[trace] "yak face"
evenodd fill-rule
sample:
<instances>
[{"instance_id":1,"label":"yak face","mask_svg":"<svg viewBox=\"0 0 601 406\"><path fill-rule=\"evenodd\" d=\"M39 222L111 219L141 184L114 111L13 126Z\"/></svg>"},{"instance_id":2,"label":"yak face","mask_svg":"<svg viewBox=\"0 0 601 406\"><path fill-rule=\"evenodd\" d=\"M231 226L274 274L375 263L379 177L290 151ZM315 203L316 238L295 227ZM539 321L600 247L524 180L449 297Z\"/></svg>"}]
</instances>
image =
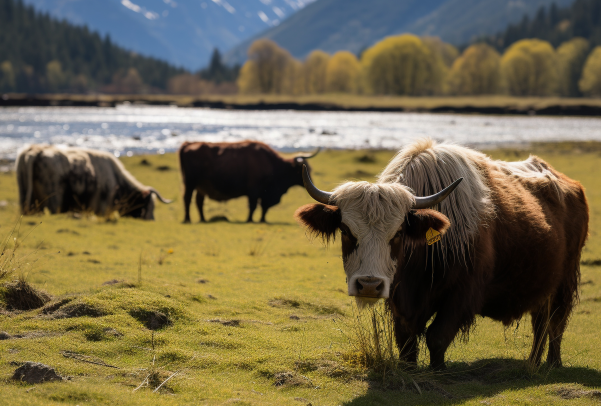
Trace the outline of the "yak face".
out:
<instances>
[{"instance_id":1,"label":"yak face","mask_svg":"<svg viewBox=\"0 0 601 406\"><path fill-rule=\"evenodd\" d=\"M152 193L149 191L142 191L134 197L128 199L127 205L122 209L120 214L123 216L129 216L134 218L138 218L148 220L154 220L154 212L155 204Z\"/></svg>"},{"instance_id":2,"label":"yak face","mask_svg":"<svg viewBox=\"0 0 601 406\"><path fill-rule=\"evenodd\" d=\"M296 186L303 186L303 167L306 166L310 174L311 169L308 162L308 158L302 157L297 157L292 160L292 184Z\"/></svg>"},{"instance_id":3,"label":"yak face","mask_svg":"<svg viewBox=\"0 0 601 406\"><path fill-rule=\"evenodd\" d=\"M342 258L348 286L348 295L356 297L360 305L382 298L388 298L399 260L402 260L407 245L426 244L426 232L432 228L443 234L450 225L449 220L442 214L433 210L412 210L415 200L408 188L400 184L392 183L373 184L366 182L350 182L342 185L333 191L332 198L336 206L320 204L305 205L297 210L296 217L312 233L328 241L335 238L337 230L341 230Z\"/></svg>"}]
</instances>

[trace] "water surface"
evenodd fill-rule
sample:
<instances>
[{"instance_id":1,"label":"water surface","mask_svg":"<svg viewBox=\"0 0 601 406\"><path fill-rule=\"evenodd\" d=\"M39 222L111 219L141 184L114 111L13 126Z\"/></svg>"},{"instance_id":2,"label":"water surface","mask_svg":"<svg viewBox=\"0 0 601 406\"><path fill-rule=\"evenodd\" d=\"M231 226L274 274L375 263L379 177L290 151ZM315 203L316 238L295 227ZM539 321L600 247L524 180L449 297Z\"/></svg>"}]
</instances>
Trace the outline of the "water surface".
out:
<instances>
[{"instance_id":1,"label":"water surface","mask_svg":"<svg viewBox=\"0 0 601 406\"><path fill-rule=\"evenodd\" d=\"M548 141L581 140L601 140L601 118L460 115L417 113L341 112L215 110L200 108L180 108L168 106L145 106L121 105L115 108L81 107L15 107L0 109L0 157L14 159L19 148L28 143L48 143L81 146L109 151L118 156L142 153L162 153L176 150L183 141L234 141L246 139L261 140L282 151L309 150L315 147L360 149L364 148L385 149L396 149L416 138L424 137L455 142L480 148Z\"/></svg>"}]
</instances>

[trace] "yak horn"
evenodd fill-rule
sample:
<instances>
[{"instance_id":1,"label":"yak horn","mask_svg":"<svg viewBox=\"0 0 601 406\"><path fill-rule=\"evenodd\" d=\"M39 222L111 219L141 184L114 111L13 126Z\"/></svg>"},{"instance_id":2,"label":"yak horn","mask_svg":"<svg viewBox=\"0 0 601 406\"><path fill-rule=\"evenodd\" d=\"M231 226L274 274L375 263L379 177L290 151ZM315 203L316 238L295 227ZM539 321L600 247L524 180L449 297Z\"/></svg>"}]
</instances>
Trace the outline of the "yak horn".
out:
<instances>
[{"instance_id":1,"label":"yak horn","mask_svg":"<svg viewBox=\"0 0 601 406\"><path fill-rule=\"evenodd\" d=\"M415 204L413 209L424 209L432 207L440 203L450 195L463 179L464 178L459 178L450 185L441 191L433 195L424 197L418 197L414 196L415 200Z\"/></svg>"},{"instance_id":2,"label":"yak horn","mask_svg":"<svg viewBox=\"0 0 601 406\"><path fill-rule=\"evenodd\" d=\"M173 200L171 200L163 198L157 190L153 188L150 188L149 190L151 194L155 194L156 196L162 203L169 204L173 202Z\"/></svg>"},{"instance_id":3,"label":"yak horn","mask_svg":"<svg viewBox=\"0 0 601 406\"><path fill-rule=\"evenodd\" d=\"M305 155L299 154L295 157L299 158L308 159L315 157L321 150L321 147L318 147L314 152L309 155Z\"/></svg>"},{"instance_id":4,"label":"yak horn","mask_svg":"<svg viewBox=\"0 0 601 406\"><path fill-rule=\"evenodd\" d=\"M311 197L317 201L324 204L329 204L332 193L322 191L315 187L311 179L306 165L303 165L303 170L302 174L303 178L303 181L305 188Z\"/></svg>"}]
</instances>

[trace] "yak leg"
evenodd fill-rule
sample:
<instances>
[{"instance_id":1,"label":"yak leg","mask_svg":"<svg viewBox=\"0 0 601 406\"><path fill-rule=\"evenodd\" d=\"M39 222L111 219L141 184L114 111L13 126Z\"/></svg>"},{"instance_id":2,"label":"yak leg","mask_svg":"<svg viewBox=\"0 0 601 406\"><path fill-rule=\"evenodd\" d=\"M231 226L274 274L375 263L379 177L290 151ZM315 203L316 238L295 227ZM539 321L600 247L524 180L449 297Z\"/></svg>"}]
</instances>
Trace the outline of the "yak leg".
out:
<instances>
[{"instance_id":1,"label":"yak leg","mask_svg":"<svg viewBox=\"0 0 601 406\"><path fill-rule=\"evenodd\" d=\"M190 207L192 199L194 188L189 185L184 184L184 196L183 201L184 199L185 218L183 222L185 223L189 223L191 222L190 217Z\"/></svg>"},{"instance_id":2,"label":"yak leg","mask_svg":"<svg viewBox=\"0 0 601 406\"><path fill-rule=\"evenodd\" d=\"M249 213L247 221L248 223L252 223L253 221L253 215L258 203L258 197L250 195L248 197Z\"/></svg>"},{"instance_id":3,"label":"yak leg","mask_svg":"<svg viewBox=\"0 0 601 406\"><path fill-rule=\"evenodd\" d=\"M531 320L533 331L533 346L528 360L531 365L539 366L541 362L541 358L546 346L546 342L549 329L549 301L547 301L535 311L531 312Z\"/></svg>"},{"instance_id":4,"label":"yak leg","mask_svg":"<svg viewBox=\"0 0 601 406\"><path fill-rule=\"evenodd\" d=\"M203 209L205 196L200 189L196 189L196 203L200 216L200 222L205 222L204 210Z\"/></svg>"},{"instance_id":5,"label":"yak leg","mask_svg":"<svg viewBox=\"0 0 601 406\"><path fill-rule=\"evenodd\" d=\"M267 212L271 206L271 205L266 204L262 198L261 203L262 213L260 222L263 223L267 222L266 221L265 217Z\"/></svg>"},{"instance_id":6,"label":"yak leg","mask_svg":"<svg viewBox=\"0 0 601 406\"><path fill-rule=\"evenodd\" d=\"M550 311L551 311L549 326L549 349L547 357L547 362L549 366L558 367L562 367L561 352L561 344L564 332L567 326L569 316L571 313L573 305L573 296L571 291L566 285L561 285L552 302Z\"/></svg>"},{"instance_id":7,"label":"yak leg","mask_svg":"<svg viewBox=\"0 0 601 406\"><path fill-rule=\"evenodd\" d=\"M399 349L401 362L402 361L412 364L417 364L418 348L418 340L417 335L410 332L407 328L403 326L401 320L395 317L394 322L395 337L397 345Z\"/></svg>"},{"instance_id":8,"label":"yak leg","mask_svg":"<svg viewBox=\"0 0 601 406\"><path fill-rule=\"evenodd\" d=\"M461 328L465 324L465 320L470 320L474 316L463 312L456 312L457 307L448 303L455 303L461 306L461 300L455 296L450 301L442 304L435 318L427 330L426 335L426 342L430 355L430 367L437 370L443 370L446 368L445 363L445 355L446 351L453 341Z\"/></svg>"}]
</instances>

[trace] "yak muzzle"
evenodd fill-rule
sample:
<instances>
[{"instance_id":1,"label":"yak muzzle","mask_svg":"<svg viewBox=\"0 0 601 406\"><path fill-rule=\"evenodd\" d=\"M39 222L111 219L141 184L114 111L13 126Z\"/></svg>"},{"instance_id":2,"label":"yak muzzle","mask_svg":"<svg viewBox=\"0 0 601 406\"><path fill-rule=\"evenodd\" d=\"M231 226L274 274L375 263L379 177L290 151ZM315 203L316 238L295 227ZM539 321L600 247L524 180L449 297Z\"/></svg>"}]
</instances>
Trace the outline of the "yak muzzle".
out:
<instances>
[{"instance_id":1,"label":"yak muzzle","mask_svg":"<svg viewBox=\"0 0 601 406\"><path fill-rule=\"evenodd\" d=\"M357 293L354 296L362 297L379 298L384 298L388 296L385 290L386 284L383 278L376 277L372 276L363 276L356 279L355 278L353 291Z\"/></svg>"}]
</instances>

